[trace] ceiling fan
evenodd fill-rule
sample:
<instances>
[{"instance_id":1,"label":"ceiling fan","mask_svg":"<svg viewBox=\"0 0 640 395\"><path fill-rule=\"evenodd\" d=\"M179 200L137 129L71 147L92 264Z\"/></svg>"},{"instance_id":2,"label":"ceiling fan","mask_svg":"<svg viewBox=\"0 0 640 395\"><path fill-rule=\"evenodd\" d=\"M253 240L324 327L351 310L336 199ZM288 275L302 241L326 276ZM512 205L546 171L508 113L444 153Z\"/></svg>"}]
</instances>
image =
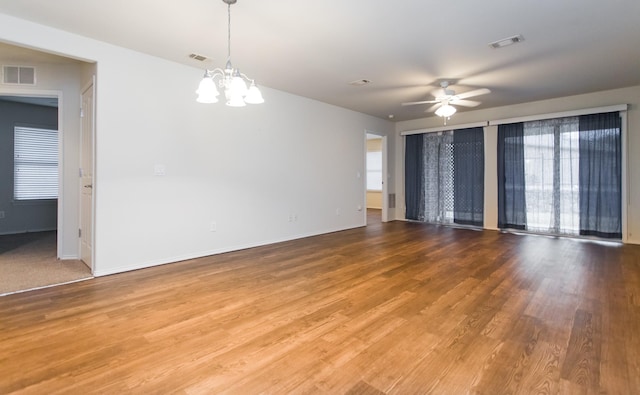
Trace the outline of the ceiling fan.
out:
<instances>
[{"instance_id":1,"label":"ceiling fan","mask_svg":"<svg viewBox=\"0 0 640 395\"><path fill-rule=\"evenodd\" d=\"M468 107L476 107L481 103L477 101L465 100L468 98L490 93L491 91L486 88L477 89L459 94L457 94L451 89L449 89L449 81L441 81L440 85L442 89L440 92L436 91L432 93L436 99L430 100L402 103L402 106L418 105L423 104L435 104L424 111L426 112L435 111L436 115L446 118L448 118L456 112L456 108L451 104Z\"/></svg>"}]
</instances>

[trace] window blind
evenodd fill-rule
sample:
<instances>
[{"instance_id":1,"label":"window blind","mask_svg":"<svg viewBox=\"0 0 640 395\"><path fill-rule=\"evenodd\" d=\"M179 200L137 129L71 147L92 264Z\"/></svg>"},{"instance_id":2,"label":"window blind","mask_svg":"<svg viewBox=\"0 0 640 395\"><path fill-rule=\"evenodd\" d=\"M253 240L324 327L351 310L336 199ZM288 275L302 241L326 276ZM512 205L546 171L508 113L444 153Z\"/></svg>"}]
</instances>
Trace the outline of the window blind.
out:
<instances>
[{"instance_id":1,"label":"window blind","mask_svg":"<svg viewBox=\"0 0 640 395\"><path fill-rule=\"evenodd\" d=\"M23 200L57 199L58 195L58 130L23 127L14 127L14 199Z\"/></svg>"}]
</instances>

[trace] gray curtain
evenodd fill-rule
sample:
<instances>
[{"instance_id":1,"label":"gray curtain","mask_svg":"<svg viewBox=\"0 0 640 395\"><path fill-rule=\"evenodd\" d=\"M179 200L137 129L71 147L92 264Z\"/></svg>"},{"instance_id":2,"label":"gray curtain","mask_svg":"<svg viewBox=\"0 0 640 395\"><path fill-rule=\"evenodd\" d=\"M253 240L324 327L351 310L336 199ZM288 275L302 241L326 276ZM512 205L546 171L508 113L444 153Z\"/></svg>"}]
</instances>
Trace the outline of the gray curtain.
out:
<instances>
[{"instance_id":1,"label":"gray curtain","mask_svg":"<svg viewBox=\"0 0 640 395\"><path fill-rule=\"evenodd\" d=\"M483 226L484 192L484 136L482 127L465 129L455 130L453 134L454 194L454 207L453 214L455 223L468 225Z\"/></svg>"},{"instance_id":2,"label":"gray curtain","mask_svg":"<svg viewBox=\"0 0 640 395\"><path fill-rule=\"evenodd\" d=\"M406 209L405 218L413 220L418 220L422 221L424 218L424 198L425 191L424 166L425 157L424 152L424 134L417 134L413 135L409 135L405 137L405 203Z\"/></svg>"},{"instance_id":3,"label":"gray curtain","mask_svg":"<svg viewBox=\"0 0 640 395\"><path fill-rule=\"evenodd\" d=\"M524 128L523 123L498 125L498 227L502 229L509 228L524 230L526 226L525 174L524 147Z\"/></svg>"},{"instance_id":4,"label":"gray curtain","mask_svg":"<svg viewBox=\"0 0 640 395\"><path fill-rule=\"evenodd\" d=\"M579 122L579 183L580 205L580 234L619 239L622 237L621 204L621 120L618 112L580 116Z\"/></svg>"}]
</instances>

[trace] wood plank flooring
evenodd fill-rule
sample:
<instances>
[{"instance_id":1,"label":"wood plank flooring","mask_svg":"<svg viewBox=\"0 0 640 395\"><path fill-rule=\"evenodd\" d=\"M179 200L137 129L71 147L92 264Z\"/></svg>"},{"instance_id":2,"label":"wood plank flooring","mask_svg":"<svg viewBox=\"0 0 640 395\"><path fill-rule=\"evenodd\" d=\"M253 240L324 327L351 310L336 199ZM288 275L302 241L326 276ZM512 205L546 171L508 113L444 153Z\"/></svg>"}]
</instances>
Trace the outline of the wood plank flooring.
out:
<instances>
[{"instance_id":1,"label":"wood plank flooring","mask_svg":"<svg viewBox=\"0 0 640 395\"><path fill-rule=\"evenodd\" d=\"M639 394L640 385L640 246L605 244L553 238L456 229L414 223L392 222L111 276L0 298L0 393L51 394L61 393L142 394L315 394L559 394Z\"/></svg>"}]
</instances>

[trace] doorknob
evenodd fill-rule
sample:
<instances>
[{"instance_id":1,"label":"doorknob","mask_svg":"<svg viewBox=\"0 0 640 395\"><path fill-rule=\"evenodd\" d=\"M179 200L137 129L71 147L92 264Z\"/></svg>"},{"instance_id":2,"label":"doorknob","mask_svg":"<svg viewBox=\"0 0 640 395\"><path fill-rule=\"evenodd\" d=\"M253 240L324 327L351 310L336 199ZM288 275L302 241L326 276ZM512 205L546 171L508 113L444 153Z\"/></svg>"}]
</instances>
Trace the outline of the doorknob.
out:
<instances>
[{"instance_id":1,"label":"doorknob","mask_svg":"<svg viewBox=\"0 0 640 395\"><path fill-rule=\"evenodd\" d=\"M84 185L84 188L92 188L92 185L90 184L88 185Z\"/></svg>"}]
</instances>

